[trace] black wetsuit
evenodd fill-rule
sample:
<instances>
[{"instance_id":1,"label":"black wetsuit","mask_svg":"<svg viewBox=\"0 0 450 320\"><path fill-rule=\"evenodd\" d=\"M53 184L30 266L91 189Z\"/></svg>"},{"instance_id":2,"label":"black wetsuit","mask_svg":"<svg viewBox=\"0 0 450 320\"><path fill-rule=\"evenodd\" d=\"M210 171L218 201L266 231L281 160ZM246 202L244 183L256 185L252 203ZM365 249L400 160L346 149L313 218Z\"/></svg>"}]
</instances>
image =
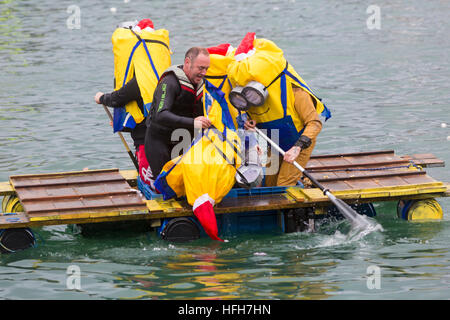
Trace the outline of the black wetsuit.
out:
<instances>
[{"instance_id":1,"label":"black wetsuit","mask_svg":"<svg viewBox=\"0 0 450 320\"><path fill-rule=\"evenodd\" d=\"M194 129L194 118L203 115L202 92L191 83L192 89L186 86L178 80L177 76L172 72L168 72L162 76L155 90L150 113L146 120L147 126L145 141L145 153L154 177L158 175L166 162L177 156L171 154L174 146L181 141L172 141L172 135L173 131L179 128L184 128L188 130L190 139L193 139Z\"/></svg>"},{"instance_id":2,"label":"black wetsuit","mask_svg":"<svg viewBox=\"0 0 450 320\"><path fill-rule=\"evenodd\" d=\"M115 108L120 107L124 107L128 103L135 100L143 113L143 101L137 81L135 77L134 77L122 87L118 90L114 91L110 93L106 93L100 97L100 102L106 106ZM145 121L141 121L143 122L138 123L134 129L124 128L124 132L130 132L132 138L134 143L135 148L137 149L139 145L143 145L145 140L145 134L146 128Z\"/></svg>"}]
</instances>

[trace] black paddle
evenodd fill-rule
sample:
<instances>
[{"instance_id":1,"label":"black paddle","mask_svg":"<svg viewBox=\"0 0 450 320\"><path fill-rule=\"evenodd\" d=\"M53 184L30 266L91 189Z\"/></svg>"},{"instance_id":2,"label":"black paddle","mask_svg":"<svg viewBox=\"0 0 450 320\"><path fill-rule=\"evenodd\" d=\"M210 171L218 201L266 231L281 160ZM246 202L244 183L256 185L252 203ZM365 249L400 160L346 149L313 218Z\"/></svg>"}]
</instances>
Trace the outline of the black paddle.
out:
<instances>
[{"instance_id":1,"label":"black paddle","mask_svg":"<svg viewBox=\"0 0 450 320\"><path fill-rule=\"evenodd\" d=\"M322 185L308 172L294 160L293 165L303 173L306 177L310 179L312 183L322 191L338 209L342 213L344 217L348 219L354 227L362 228L366 228L371 224L366 220L347 204L342 200L337 198L327 189ZM274 142L256 127L254 127L255 131L263 138L273 146L278 152L284 156L285 152Z\"/></svg>"}]
</instances>

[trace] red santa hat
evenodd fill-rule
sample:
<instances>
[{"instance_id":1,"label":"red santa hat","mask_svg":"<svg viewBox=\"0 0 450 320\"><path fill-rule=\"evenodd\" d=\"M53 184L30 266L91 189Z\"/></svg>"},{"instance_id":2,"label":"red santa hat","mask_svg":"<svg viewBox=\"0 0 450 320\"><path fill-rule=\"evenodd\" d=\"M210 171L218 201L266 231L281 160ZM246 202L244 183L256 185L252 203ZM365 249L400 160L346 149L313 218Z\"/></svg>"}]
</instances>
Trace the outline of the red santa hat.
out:
<instances>
[{"instance_id":1,"label":"red santa hat","mask_svg":"<svg viewBox=\"0 0 450 320\"><path fill-rule=\"evenodd\" d=\"M236 61L240 61L254 54L255 53L255 49L254 48L253 43L255 39L255 33L253 32L248 32L241 42L237 49L236 48L235 57Z\"/></svg>"},{"instance_id":2,"label":"red santa hat","mask_svg":"<svg viewBox=\"0 0 450 320\"><path fill-rule=\"evenodd\" d=\"M206 193L196 199L193 206L193 210L194 214L197 218L207 234L214 240L223 241L222 239L218 237L218 231L216 217L213 209L214 201L210 196Z\"/></svg>"},{"instance_id":3,"label":"red santa hat","mask_svg":"<svg viewBox=\"0 0 450 320\"><path fill-rule=\"evenodd\" d=\"M136 26L135 28L139 31L143 30L152 31L154 30L154 25L151 19L142 19Z\"/></svg>"},{"instance_id":4,"label":"red santa hat","mask_svg":"<svg viewBox=\"0 0 450 320\"><path fill-rule=\"evenodd\" d=\"M225 56L233 50L233 48L230 44L226 43L213 47L206 48L210 54L215 54Z\"/></svg>"}]
</instances>

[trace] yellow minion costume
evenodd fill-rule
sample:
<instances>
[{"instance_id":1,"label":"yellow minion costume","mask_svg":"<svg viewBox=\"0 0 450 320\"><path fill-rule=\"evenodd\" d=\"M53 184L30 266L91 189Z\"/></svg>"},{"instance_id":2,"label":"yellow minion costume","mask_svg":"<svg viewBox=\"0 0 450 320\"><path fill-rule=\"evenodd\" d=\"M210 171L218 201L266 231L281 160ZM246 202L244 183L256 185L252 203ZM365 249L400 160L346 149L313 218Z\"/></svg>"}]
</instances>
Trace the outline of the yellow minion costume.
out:
<instances>
[{"instance_id":1,"label":"yellow minion costume","mask_svg":"<svg viewBox=\"0 0 450 320\"><path fill-rule=\"evenodd\" d=\"M125 128L132 129L139 123L143 121L149 112L153 96L154 91L158 83L160 75L171 65L169 34L168 30L164 29L153 30L153 24L150 19L143 19L135 28L126 28L120 27L115 30L111 38L113 46L114 62L115 90L119 89L135 76L140 90L144 105L142 112L136 101L132 101L122 108L115 108L113 126L114 132L121 131Z\"/></svg>"},{"instance_id":2,"label":"yellow minion costume","mask_svg":"<svg viewBox=\"0 0 450 320\"><path fill-rule=\"evenodd\" d=\"M307 163L314 147L316 135L321 131L322 123L318 117L319 113L324 116L326 121L331 116L330 111L314 93L286 60L282 50L271 41L266 39L257 39L254 33L248 33L244 38L235 53L235 58L229 65L227 72L229 78L236 92L230 92L230 100L235 106L247 111L248 116L256 122L256 126L260 129L267 129L270 137L270 130L278 130L279 144L282 149L286 151L297 145L302 149L297 162L303 166ZM302 174L290 164L283 161L277 175L273 177L266 176L266 186L281 185L295 185ZM255 88L258 94L252 93ZM258 100L258 95L263 98Z\"/></svg>"}]
</instances>

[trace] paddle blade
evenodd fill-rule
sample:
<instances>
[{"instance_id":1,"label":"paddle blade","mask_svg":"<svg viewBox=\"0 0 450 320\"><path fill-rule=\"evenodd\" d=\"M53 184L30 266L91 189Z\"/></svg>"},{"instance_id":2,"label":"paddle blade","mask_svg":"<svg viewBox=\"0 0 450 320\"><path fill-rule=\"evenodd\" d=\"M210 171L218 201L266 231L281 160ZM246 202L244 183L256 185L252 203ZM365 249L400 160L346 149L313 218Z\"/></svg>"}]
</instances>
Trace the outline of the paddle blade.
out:
<instances>
[{"instance_id":1,"label":"paddle blade","mask_svg":"<svg viewBox=\"0 0 450 320\"><path fill-rule=\"evenodd\" d=\"M349 220L353 227L364 229L369 227L370 226L370 222L363 217L364 216L358 214L358 213L342 200L337 198L330 198L330 199L343 216Z\"/></svg>"}]
</instances>

